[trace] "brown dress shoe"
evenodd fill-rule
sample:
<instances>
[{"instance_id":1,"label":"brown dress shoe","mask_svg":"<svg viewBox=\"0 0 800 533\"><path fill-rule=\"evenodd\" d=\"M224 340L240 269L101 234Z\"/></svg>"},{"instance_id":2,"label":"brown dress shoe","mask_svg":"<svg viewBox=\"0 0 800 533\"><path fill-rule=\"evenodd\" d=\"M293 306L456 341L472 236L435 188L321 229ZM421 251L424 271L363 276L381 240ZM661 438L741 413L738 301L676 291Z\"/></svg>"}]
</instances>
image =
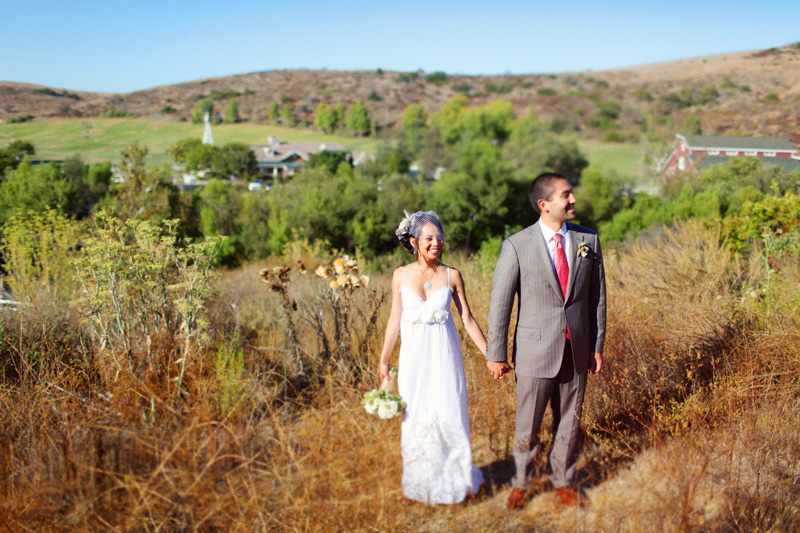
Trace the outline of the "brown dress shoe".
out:
<instances>
[{"instance_id":1,"label":"brown dress shoe","mask_svg":"<svg viewBox=\"0 0 800 533\"><path fill-rule=\"evenodd\" d=\"M559 487L555 489L555 491L561 500L564 505L571 506L577 506L583 504L583 499L579 492L571 487Z\"/></svg>"},{"instance_id":2,"label":"brown dress shoe","mask_svg":"<svg viewBox=\"0 0 800 533\"><path fill-rule=\"evenodd\" d=\"M525 490L520 488L513 488L508 498L507 503L507 509L516 509L521 506L525 497Z\"/></svg>"}]
</instances>

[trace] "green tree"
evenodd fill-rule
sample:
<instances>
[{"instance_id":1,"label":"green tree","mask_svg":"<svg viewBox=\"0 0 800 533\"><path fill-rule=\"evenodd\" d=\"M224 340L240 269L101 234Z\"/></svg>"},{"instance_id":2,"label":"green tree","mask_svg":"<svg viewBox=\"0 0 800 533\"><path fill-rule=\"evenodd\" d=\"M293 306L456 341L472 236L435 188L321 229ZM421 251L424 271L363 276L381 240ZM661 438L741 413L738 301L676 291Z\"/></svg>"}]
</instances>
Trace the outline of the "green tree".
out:
<instances>
[{"instance_id":1,"label":"green tree","mask_svg":"<svg viewBox=\"0 0 800 533\"><path fill-rule=\"evenodd\" d=\"M171 155L176 163L186 163L187 156L190 151L203 142L198 138L188 138L179 140L168 149L167 153Z\"/></svg>"},{"instance_id":2,"label":"green tree","mask_svg":"<svg viewBox=\"0 0 800 533\"><path fill-rule=\"evenodd\" d=\"M416 155L422 172L429 178L433 176L438 168L450 168L452 164L452 152L443 140L442 135L439 130L438 125L434 122L423 135L420 149Z\"/></svg>"},{"instance_id":3,"label":"green tree","mask_svg":"<svg viewBox=\"0 0 800 533\"><path fill-rule=\"evenodd\" d=\"M170 171L168 165L163 165L159 167L148 167L145 161L148 151L147 147L139 145L138 142L122 150L122 160L120 165L123 170L121 183L112 190L113 195L109 202L111 207L115 207L118 214L124 219L133 218L148 219L159 223L165 220L175 218L178 213L179 199L178 191L170 182Z\"/></svg>"},{"instance_id":4,"label":"green tree","mask_svg":"<svg viewBox=\"0 0 800 533\"><path fill-rule=\"evenodd\" d=\"M41 213L53 209L65 214L68 206L73 202L75 191L73 185L62 176L58 165L53 163L33 166L29 160L23 160L16 169L7 171L5 178L0 185L0 226L6 222L9 217L16 213L36 212Z\"/></svg>"},{"instance_id":5,"label":"green tree","mask_svg":"<svg viewBox=\"0 0 800 533\"><path fill-rule=\"evenodd\" d=\"M631 200L629 195L630 185L624 182L615 176L604 171L599 167L590 165L581 174L580 184L574 191L579 205L578 216L580 223L592 228L598 228L601 223L611 220L614 214L630 206Z\"/></svg>"},{"instance_id":6,"label":"green tree","mask_svg":"<svg viewBox=\"0 0 800 533\"><path fill-rule=\"evenodd\" d=\"M185 163L188 170L197 170L214 169L217 156L220 149L213 145L199 143L193 145L186 155Z\"/></svg>"},{"instance_id":7,"label":"green tree","mask_svg":"<svg viewBox=\"0 0 800 533\"><path fill-rule=\"evenodd\" d=\"M358 99L354 104L349 107L345 119L346 127L353 135L360 136L366 135L370 132L371 126L370 118L365 104L363 99Z\"/></svg>"},{"instance_id":8,"label":"green tree","mask_svg":"<svg viewBox=\"0 0 800 533\"><path fill-rule=\"evenodd\" d=\"M460 140L464 130L461 118L462 113L466 106L468 100L467 96L461 94L454 97L437 112L432 116L432 121L437 127L441 134L442 138L446 144L452 145Z\"/></svg>"},{"instance_id":9,"label":"green tree","mask_svg":"<svg viewBox=\"0 0 800 533\"><path fill-rule=\"evenodd\" d=\"M270 204L270 194L240 194L238 201L240 208L236 216L235 224L237 231L235 238L237 246L241 251L243 257L252 260L266 258L271 252L280 253L281 249L273 250L268 248L267 243L270 236L269 221L272 211Z\"/></svg>"},{"instance_id":10,"label":"green tree","mask_svg":"<svg viewBox=\"0 0 800 533\"><path fill-rule=\"evenodd\" d=\"M192 117L192 124L199 124L204 122L205 113L209 113L209 116L213 118L213 110L214 106L213 102L210 98L206 98L198 104L193 108Z\"/></svg>"},{"instance_id":11,"label":"green tree","mask_svg":"<svg viewBox=\"0 0 800 533\"><path fill-rule=\"evenodd\" d=\"M279 103L276 101L272 101L269 108L268 117L269 120L275 122L280 118L280 112Z\"/></svg>"},{"instance_id":12,"label":"green tree","mask_svg":"<svg viewBox=\"0 0 800 533\"><path fill-rule=\"evenodd\" d=\"M420 150L424 134L427 128L428 115L424 108L421 104L410 104L404 110L402 122L402 129L404 134L406 145L410 153L415 154Z\"/></svg>"},{"instance_id":13,"label":"green tree","mask_svg":"<svg viewBox=\"0 0 800 533\"><path fill-rule=\"evenodd\" d=\"M333 129L339 129L345 126L345 114L346 116L345 106L341 103L337 103L333 108Z\"/></svg>"},{"instance_id":14,"label":"green tree","mask_svg":"<svg viewBox=\"0 0 800 533\"><path fill-rule=\"evenodd\" d=\"M470 138L479 138L488 139L502 145L509 137L515 117L513 105L505 100L495 100L490 102L484 107L464 109L459 116L465 134Z\"/></svg>"},{"instance_id":15,"label":"green tree","mask_svg":"<svg viewBox=\"0 0 800 533\"><path fill-rule=\"evenodd\" d=\"M335 174L340 164L345 163L349 165L346 153L342 151L330 151L324 150L309 156L309 167L325 168L330 174Z\"/></svg>"},{"instance_id":16,"label":"green tree","mask_svg":"<svg viewBox=\"0 0 800 533\"><path fill-rule=\"evenodd\" d=\"M321 102L316 107L314 115L314 125L320 128L324 133L332 133L336 126L336 115L333 107L326 103Z\"/></svg>"},{"instance_id":17,"label":"green tree","mask_svg":"<svg viewBox=\"0 0 800 533\"><path fill-rule=\"evenodd\" d=\"M202 200L201 215L201 231L204 236L213 236L218 235L231 236L235 234L237 228L235 224L237 208L233 196L235 194L233 189L227 181L219 179L211 179L199 194Z\"/></svg>"},{"instance_id":18,"label":"green tree","mask_svg":"<svg viewBox=\"0 0 800 533\"><path fill-rule=\"evenodd\" d=\"M516 168L517 178L529 181L541 172L550 171L560 172L565 175L576 185L579 180L581 171L588 165L588 161L580 151L577 142L573 139L560 137L549 130L549 125L544 121L540 121L532 109L529 115L517 121L514 125L508 141L503 148L505 156Z\"/></svg>"},{"instance_id":19,"label":"green tree","mask_svg":"<svg viewBox=\"0 0 800 533\"><path fill-rule=\"evenodd\" d=\"M280 116L282 121L285 125L294 126L294 109L291 103L286 102L281 109Z\"/></svg>"},{"instance_id":20,"label":"green tree","mask_svg":"<svg viewBox=\"0 0 800 533\"><path fill-rule=\"evenodd\" d=\"M239 107L239 100L236 98L232 98L229 102L225 119L225 123L236 123L240 122Z\"/></svg>"},{"instance_id":21,"label":"green tree","mask_svg":"<svg viewBox=\"0 0 800 533\"><path fill-rule=\"evenodd\" d=\"M450 246L477 249L484 240L494 235L502 235L506 226L516 224L516 218L523 212L517 205L512 182L513 168L503 160L501 149L486 139L471 139L459 145L456 156L458 172L444 174L430 186L429 205L445 220Z\"/></svg>"},{"instance_id":22,"label":"green tree","mask_svg":"<svg viewBox=\"0 0 800 533\"><path fill-rule=\"evenodd\" d=\"M257 172L257 163L255 154L249 146L243 143L229 143L215 151L212 157L212 164L214 169L219 175L235 179L245 179L253 175Z\"/></svg>"},{"instance_id":23,"label":"green tree","mask_svg":"<svg viewBox=\"0 0 800 533\"><path fill-rule=\"evenodd\" d=\"M685 134L690 135L702 135L702 129L701 116L694 114L692 114L685 120L683 130Z\"/></svg>"},{"instance_id":24,"label":"green tree","mask_svg":"<svg viewBox=\"0 0 800 533\"><path fill-rule=\"evenodd\" d=\"M13 169L17 168L21 161L27 156L34 155L35 151L34 145L28 141L22 140L14 140L5 148L0 150L0 180L2 180L4 172L8 168Z\"/></svg>"}]
</instances>

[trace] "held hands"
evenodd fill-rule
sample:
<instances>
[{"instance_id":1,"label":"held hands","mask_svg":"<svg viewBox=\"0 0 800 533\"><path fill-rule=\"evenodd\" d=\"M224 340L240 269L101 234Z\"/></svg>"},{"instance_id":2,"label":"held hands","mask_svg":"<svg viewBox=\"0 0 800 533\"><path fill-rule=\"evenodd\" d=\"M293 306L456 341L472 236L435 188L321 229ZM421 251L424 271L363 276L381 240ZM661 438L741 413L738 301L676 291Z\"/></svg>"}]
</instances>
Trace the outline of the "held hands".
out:
<instances>
[{"instance_id":1,"label":"held hands","mask_svg":"<svg viewBox=\"0 0 800 533\"><path fill-rule=\"evenodd\" d=\"M495 380L502 379L503 375L511 371L511 367L506 361L500 362L491 361L487 361L486 364L488 369L492 375Z\"/></svg>"}]
</instances>

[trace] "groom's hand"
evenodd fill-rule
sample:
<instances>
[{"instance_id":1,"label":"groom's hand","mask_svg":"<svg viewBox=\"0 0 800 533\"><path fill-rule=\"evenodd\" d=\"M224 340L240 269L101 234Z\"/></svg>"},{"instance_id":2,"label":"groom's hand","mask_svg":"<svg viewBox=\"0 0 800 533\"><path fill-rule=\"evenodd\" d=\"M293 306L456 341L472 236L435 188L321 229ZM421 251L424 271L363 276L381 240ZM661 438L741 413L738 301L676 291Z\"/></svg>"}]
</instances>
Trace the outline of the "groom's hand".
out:
<instances>
[{"instance_id":1,"label":"groom's hand","mask_svg":"<svg viewBox=\"0 0 800 533\"><path fill-rule=\"evenodd\" d=\"M486 363L487 367L495 380L502 379L503 375L511 370L510 366L507 362L503 362L487 361Z\"/></svg>"},{"instance_id":2,"label":"groom's hand","mask_svg":"<svg viewBox=\"0 0 800 533\"><path fill-rule=\"evenodd\" d=\"M600 373L603 365L603 358L601 353L595 353L593 358L590 358L589 365L589 370L588 368L590 374L595 374Z\"/></svg>"}]
</instances>

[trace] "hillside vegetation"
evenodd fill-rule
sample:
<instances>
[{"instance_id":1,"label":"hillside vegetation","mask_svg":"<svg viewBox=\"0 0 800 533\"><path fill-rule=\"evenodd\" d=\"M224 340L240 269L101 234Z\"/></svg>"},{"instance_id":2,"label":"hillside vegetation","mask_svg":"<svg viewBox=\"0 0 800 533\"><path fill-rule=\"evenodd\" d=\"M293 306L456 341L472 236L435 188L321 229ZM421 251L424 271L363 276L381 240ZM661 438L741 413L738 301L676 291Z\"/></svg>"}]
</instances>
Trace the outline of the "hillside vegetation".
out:
<instances>
[{"instance_id":1,"label":"hillside vegetation","mask_svg":"<svg viewBox=\"0 0 800 533\"><path fill-rule=\"evenodd\" d=\"M224 114L230 99L238 98L240 118L251 122L266 121L273 102L292 105L294 122L312 124L314 110L319 103L351 105L362 98L378 128L393 129L399 125L405 107L416 102L432 113L458 94L467 94L471 105L482 105L497 97L510 101L518 113L525 113L533 103L538 115L546 119L559 116L573 124L587 137L601 137L606 133L602 121L603 115L616 114L623 136L641 133L643 125L667 118L680 126L692 114L700 115L706 133L722 134L729 133L788 137L800 142L800 106L796 105L800 90L800 48L797 43L772 49L725 54L606 71L523 75L469 76L447 73L368 71L289 70L259 72L194 81L124 94L103 94L37 86L15 82L0 82L0 118L96 117L102 114L128 114L143 118L170 121L191 119L194 107L205 98L213 99L216 111Z\"/></svg>"}]
</instances>

